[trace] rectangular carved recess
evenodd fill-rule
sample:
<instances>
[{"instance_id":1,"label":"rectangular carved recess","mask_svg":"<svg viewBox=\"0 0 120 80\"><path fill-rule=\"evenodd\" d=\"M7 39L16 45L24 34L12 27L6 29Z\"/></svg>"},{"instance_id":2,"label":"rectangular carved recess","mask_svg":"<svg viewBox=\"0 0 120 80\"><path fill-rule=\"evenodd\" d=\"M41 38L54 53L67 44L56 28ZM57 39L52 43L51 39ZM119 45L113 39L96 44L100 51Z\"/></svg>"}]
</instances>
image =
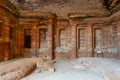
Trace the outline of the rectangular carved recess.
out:
<instances>
[{"instance_id":1,"label":"rectangular carved recess","mask_svg":"<svg viewBox=\"0 0 120 80\"><path fill-rule=\"evenodd\" d=\"M46 28L43 28L39 29L39 48L41 48L45 47L46 42L46 38L47 34L45 33L47 33L47 29Z\"/></svg>"},{"instance_id":2,"label":"rectangular carved recess","mask_svg":"<svg viewBox=\"0 0 120 80\"><path fill-rule=\"evenodd\" d=\"M24 47L27 48L31 48L31 29L25 29L24 32Z\"/></svg>"},{"instance_id":3,"label":"rectangular carved recess","mask_svg":"<svg viewBox=\"0 0 120 80\"><path fill-rule=\"evenodd\" d=\"M97 49L101 49L102 42L101 29L99 28L95 28L94 31L94 48Z\"/></svg>"},{"instance_id":4,"label":"rectangular carved recess","mask_svg":"<svg viewBox=\"0 0 120 80\"><path fill-rule=\"evenodd\" d=\"M111 37L112 37L111 34L112 36L111 31L111 27L104 27L102 30L102 32L103 36L102 34L103 39L102 37L103 45L104 52L108 52L108 49L110 49L112 45L111 42L112 44ZM109 50L109 53L111 53L111 50Z\"/></svg>"},{"instance_id":5,"label":"rectangular carved recess","mask_svg":"<svg viewBox=\"0 0 120 80\"><path fill-rule=\"evenodd\" d=\"M60 29L59 32L59 46L65 46L66 41L65 43L66 38L65 40L66 37L65 34L65 29Z\"/></svg>"},{"instance_id":6,"label":"rectangular carved recess","mask_svg":"<svg viewBox=\"0 0 120 80\"><path fill-rule=\"evenodd\" d=\"M2 38L2 23L0 21L0 61L3 61L4 60L4 56L3 43L1 42Z\"/></svg>"},{"instance_id":7,"label":"rectangular carved recess","mask_svg":"<svg viewBox=\"0 0 120 80\"><path fill-rule=\"evenodd\" d=\"M2 37L2 23L0 23L0 40Z\"/></svg>"},{"instance_id":8,"label":"rectangular carved recess","mask_svg":"<svg viewBox=\"0 0 120 80\"><path fill-rule=\"evenodd\" d=\"M118 53L118 47L117 49L118 45L118 38L117 34L118 34L117 30L117 26L113 26L115 27L112 27L112 39L113 43L112 44L113 48L112 52L114 53Z\"/></svg>"},{"instance_id":9,"label":"rectangular carved recess","mask_svg":"<svg viewBox=\"0 0 120 80\"><path fill-rule=\"evenodd\" d=\"M81 49L85 48L85 29L79 29L78 34L78 38L79 42L78 40L78 45L79 49Z\"/></svg>"},{"instance_id":10,"label":"rectangular carved recess","mask_svg":"<svg viewBox=\"0 0 120 80\"><path fill-rule=\"evenodd\" d=\"M12 27L10 27L10 36L9 34L10 39L13 39L14 35L14 28Z\"/></svg>"}]
</instances>

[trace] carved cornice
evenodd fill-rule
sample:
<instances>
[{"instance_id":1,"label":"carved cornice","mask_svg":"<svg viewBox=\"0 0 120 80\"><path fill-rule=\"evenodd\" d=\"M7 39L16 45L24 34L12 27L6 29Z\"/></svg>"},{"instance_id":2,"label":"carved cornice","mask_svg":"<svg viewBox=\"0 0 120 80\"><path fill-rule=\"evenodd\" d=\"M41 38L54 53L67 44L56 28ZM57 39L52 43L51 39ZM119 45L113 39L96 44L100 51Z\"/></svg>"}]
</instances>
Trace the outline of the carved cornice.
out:
<instances>
[{"instance_id":1,"label":"carved cornice","mask_svg":"<svg viewBox=\"0 0 120 80\"><path fill-rule=\"evenodd\" d=\"M24 13L24 15L21 15L20 18L28 18L29 19L30 18L31 19L44 20L55 18L57 16L55 14L47 13L39 12L41 13Z\"/></svg>"}]
</instances>

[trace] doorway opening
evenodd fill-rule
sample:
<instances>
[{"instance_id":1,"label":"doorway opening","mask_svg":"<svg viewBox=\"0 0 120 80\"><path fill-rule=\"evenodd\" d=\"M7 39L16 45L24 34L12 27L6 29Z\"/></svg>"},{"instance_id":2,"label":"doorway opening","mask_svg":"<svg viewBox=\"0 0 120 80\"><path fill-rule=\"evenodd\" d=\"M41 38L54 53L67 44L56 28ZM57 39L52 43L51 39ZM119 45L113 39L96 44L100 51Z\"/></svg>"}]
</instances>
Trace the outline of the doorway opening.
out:
<instances>
[{"instance_id":1,"label":"doorway opening","mask_svg":"<svg viewBox=\"0 0 120 80\"><path fill-rule=\"evenodd\" d=\"M25 29L24 32L24 48L31 48L31 29Z\"/></svg>"}]
</instances>

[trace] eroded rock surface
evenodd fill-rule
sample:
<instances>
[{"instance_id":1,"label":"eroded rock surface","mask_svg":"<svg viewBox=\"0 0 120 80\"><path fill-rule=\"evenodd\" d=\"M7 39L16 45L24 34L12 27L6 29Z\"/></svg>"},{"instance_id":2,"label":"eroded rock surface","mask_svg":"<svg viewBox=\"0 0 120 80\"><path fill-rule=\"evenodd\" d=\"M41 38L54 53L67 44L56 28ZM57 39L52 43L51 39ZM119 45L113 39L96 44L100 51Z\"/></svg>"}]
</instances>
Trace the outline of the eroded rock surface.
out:
<instances>
[{"instance_id":1,"label":"eroded rock surface","mask_svg":"<svg viewBox=\"0 0 120 80\"><path fill-rule=\"evenodd\" d=\"M44 61L43 59L37 58L23 58L25 59L21 59L5 64L4 63L1 67L0 65L0 80L19 80L24 77L31 73L32 72L37 68L37 70L42 71L47 71L54 72L54 68L55 69L53 65L54 65L55 62L51 61Z\"/></svg>"}]
</instances>

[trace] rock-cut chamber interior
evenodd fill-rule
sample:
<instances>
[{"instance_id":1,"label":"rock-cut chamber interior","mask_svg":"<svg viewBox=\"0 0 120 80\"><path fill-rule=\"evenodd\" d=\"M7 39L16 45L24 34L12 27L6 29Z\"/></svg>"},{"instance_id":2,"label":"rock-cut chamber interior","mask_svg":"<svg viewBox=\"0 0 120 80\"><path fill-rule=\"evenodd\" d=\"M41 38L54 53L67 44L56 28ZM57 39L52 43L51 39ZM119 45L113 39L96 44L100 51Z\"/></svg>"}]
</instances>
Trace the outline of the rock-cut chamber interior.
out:
<instances>
[{"instance_id":1,"label":"rock-cut chamber interior","mask_svg":"<svg viewBox=\"0 0 120 80\"><path fill-rule=\"evenodd\" d=\"M0 0L0 65L5 67L0 67L0 80L18 80L22 78L35 69L40 63L44 63L49 65L49 67L57 61L54 60L61 59L69 59L69 60L78 58L79 59L84 61L84 58L88 58L85 60L89 60L92 61L92 58L96 58L95 60L99 58L103 60L107 58L120 60L120 1L118 0ZM13 77L9 79L5 77L8 75L14 76L12 74L13 73L17 74L20 71L19 79L18 79L18 74L16 79ZM3 70L4 68L8 66L13 66L11 65L16 65L16 67L10 67L9 69ZM27 65L29 66L27 70L24 70L24 66L26 67ZM49 72L50 71L54 72L54 68L50 68ZM120 78L118 79L113 79L113 78L110 80L119 80ZM80 64L84 63L85 65L87 64L81 61ZM67 65L69 62L64 61ZM20 64L23 60L25 62L21 64ZM62 61L60 65L63 65ZM18 67L22 65L24 65L22 67ZM11 72L11 74L6 73ZM104 80L108 80L110 79L106 79ZM89 65L92 64L91 62ZM12 64L7 64L10 63ZM23 71L24 73L21 72Z\"/></svg>"}]
</instances>

